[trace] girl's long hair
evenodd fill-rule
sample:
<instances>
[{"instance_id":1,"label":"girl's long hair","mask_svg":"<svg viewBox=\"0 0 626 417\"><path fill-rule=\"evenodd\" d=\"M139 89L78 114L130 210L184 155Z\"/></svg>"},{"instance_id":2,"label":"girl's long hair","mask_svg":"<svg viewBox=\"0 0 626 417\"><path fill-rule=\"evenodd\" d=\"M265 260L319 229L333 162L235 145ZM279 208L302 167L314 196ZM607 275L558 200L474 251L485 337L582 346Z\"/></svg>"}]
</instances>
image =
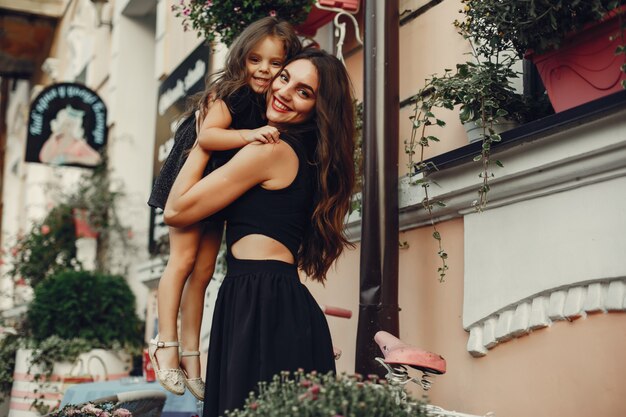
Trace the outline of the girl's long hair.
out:
<instances>
[{"instance_id":1,"label":"girl's long hair","mask_svg":"<svg viewBox=\"0 0 626 417\"><path fill-rule=\"evenodd\" d=\"M210 102L216 99L223 99L247 84L247 76L246 63L248 55L259 42L269 36L275 37L284 43L285 62L301 51L301 43L297 36L293 27L290 23L268 16L252 23L234 40L226 56L224 68L220 71L207 76L205 84L205 90L194 98L195 105L191 113L196 109L200 110L201 121L206 115Z\"/></svg>"},{"instance_id":2,"label":"girl's long hair","mask_svg":"<svg viewBox=\"0 0 626 417\"><path fill-rule=\"evenodd\" d=\"M311 225L305 235L299 253L299 267L315 281L324 282L328 271L333 263L341 254L345 246L350 245L344 233L345 220L350 207L350 201L353 190L355 175L353 160L354 156L355 116L351 83L344 65L335 57L323 51L309 47L291 60L308 59L317 69L319 83L313 120L317 127L317 142L315 152L315 163L317 170Z\"/></svg>"}]
</instances>

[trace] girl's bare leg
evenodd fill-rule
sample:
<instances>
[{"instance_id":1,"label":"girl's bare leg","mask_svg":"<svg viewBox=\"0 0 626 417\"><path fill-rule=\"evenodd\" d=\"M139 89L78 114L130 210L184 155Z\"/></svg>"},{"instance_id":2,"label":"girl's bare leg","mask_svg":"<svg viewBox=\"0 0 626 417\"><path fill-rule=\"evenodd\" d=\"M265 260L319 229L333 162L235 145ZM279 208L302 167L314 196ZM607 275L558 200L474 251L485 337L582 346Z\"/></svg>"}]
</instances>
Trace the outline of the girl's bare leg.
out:
<instances>
[{"instance_id":1,"label":"girl's bare leg","mask_svg":"<svg viewBox=\"0 0 626 417\"><path fill-rule=\"evenodd\" d=\"M157 296L158 304L158 314L159 340L166 342L178 340L177 327L177 318L184 286L194 267L199 245L201 233L200 225L193 225L186 228L169 228L170 246L170 254L168 262L159 283ZM179 367L178 349L172 347L157 349L155 355L160 369L175 369Z\"/></svg>"},{"instance_id":2,"label":"girl's bare leg","mask_svg":"<svg viewBox=\"0 0 626 417\"><path fill-rule=\"evenodd\" d=\"M220 248L223 226L211 225L205 228L202 234L194 268L190 277L187 282L183 292L181 304L181 346L184 351L198 351L200 331L203 313L206 289L214 273L217 255ZM201 377L200 370L200 356L186 356L181 358L181 367L185 372L188 378L194 378Z\"/></svg>"}]
</instances>

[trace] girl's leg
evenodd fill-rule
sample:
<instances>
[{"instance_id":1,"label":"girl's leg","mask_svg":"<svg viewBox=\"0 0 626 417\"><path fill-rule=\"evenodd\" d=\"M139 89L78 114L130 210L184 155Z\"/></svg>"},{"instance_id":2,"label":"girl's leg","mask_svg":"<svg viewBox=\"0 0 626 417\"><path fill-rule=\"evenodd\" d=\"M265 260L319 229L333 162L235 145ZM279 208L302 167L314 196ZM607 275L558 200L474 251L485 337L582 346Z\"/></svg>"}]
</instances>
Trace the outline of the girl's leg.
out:
<instances>
[{"instance_id":1,"label":"girl's leg","mask_svg":"<svg viewBox=\"0 0 626 417\"><path fill-rule=\"evenodd\" d=\"M159 340L165 342L178 341L177 326L178 313L184 286L194 267L200 240L201 230L199 225L195 225L185 228L169 228L170 246L170 254L168 262L159 283L157 296L158 304L158 316ZM177 369L179 365L178 349L171 348L158 348L155 354L160 369Z\"/></svg>"},{"instance_id":2,"label":"girl's leg","mask_svg":"<svg viewBox=\"0 0 626 417\"><path fill-rule=\"evenodd\" d=\"M193 271L184 288L181 303L181 346L184 351L199 351L199 337L203 313L206 289L213 275L222 237L223 226L212 224L206 227L201 237L195 264ZM189 378L196 378L201 377L199 356L183 356L181 360L181 367Z\"/></svg>"}]
</instances>

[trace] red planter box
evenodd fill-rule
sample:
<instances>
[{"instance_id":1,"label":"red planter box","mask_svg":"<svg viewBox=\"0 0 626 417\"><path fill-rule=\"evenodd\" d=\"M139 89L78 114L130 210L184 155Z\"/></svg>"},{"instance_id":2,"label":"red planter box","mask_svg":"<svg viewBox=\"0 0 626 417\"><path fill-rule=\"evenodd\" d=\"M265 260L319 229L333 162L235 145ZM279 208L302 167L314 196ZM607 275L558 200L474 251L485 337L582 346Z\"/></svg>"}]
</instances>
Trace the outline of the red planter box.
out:
<instances>
[{"instance_id":1,"label":"red planter box","mask_svg":"<svg viewBox=\"0 0 626 417\"><path fill-rule=\"evenodd\" d=\"M90 225L88 219L88 214L86 210L82 209L73 209L74 221L76 233L76 237L81 238L97 238L98 234Z\"/></svg>"},{"instance_id":2,"label":"red planter box","mask_svg":"<svg viewBox=\"0 0 626 417\"><path fill-rule=\"evenodd\" d=\"M319 9L314 5L312 8L310 13L305 22L295 28L299 34L311 37L315 36L317 29L329 22L333 19L336 13L326 10ZM360 4L360 0L346 0L342 1L328 0L319 0L320 5L326 7L339 8L351 13L355 13L358 12Z\"/></svg>"},{"instance_id":3,"label":"red planter box","mask_svg":"<svg viewBox=\"0 0 626 417\"><path fill-rule=\"evenodd\" d=\"M626 63L626 54L615 55L615 51L622 41L618 34L620 29L618 19L615 15L603 21L593 25L569 38L559 49L539 55L530 53L528 57L535 64L541 77L555 111L559 112L622 90L621 81L626 79L626 73L621 71L621 65ZM614 41L609 40L611 36L615 37Z\"/></svg>"}]
</instances>

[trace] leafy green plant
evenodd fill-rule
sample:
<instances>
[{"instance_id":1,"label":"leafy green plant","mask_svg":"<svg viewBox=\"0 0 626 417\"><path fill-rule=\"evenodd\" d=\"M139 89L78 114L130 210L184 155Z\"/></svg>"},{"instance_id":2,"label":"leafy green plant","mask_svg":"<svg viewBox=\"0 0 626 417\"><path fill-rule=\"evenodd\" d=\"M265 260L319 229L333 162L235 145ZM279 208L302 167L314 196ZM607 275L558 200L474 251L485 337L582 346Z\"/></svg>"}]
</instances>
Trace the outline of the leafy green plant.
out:
<instances>
[{"instance_id":1,"label":"leafy green plant","mask_svg":"<svg viewBox=\"0 0 626 417\"><path fill-rule=\"evenodd\" d=\"M81 354L102 346L97 342L77 337L69 339L65 339L55 335L39 341L31 339L24 342L26 347L32 349L29 368L32 369L35 365L43 371L35 375L35 380L43 380L52 375L54 364L65 362L73 363Z\"/></svg>"},{"instance_id":2,"label":"leafy green plant","mask_svg":"<svg viewBox=\"0 0 626 417\"><path fill-rule=\"evenodd\" d=\"M0 402L9 395L13 382L13 376L15 364L15 358L16 352L20 346L20 338L16 334L4 333L4 335L0 337Z\"/></svg>"},{"instance_id":3,"label":"leafy green plant","mask_svg":"<svg viewBox=\"0 0 626 417\"><path fill-rule=\"evenodd\" d=\"M250 23L267 16L274 16L287 20L294 25L304 22L309 13L314 2L313 0L279 0L267 1L263 0L233 1L181 0L180 3L172 5L171 8L176 17L182 17L184 30L192 29L198 32L198 36L206 39L210 43L218 39L228 46Z\"/></svg>"},{"instance_id":4,"label":"leafy green plant","mask_svg":"<svg viewBox=\"0 0 626 417\"><path fill-rule=\"evenodd\" d=\"M320 375L314 372L309 374L300 371L291 375L286 371L277 376L269 383L260 383L258 395L251 393L243 409L231 411L225 415L229 417L250 417L254 416L275 417L367 417L371 416L384 417L420 417L428 415L417 402L411 403L411 399L407 402L401 400L404 395L400 387L393 387L380 380L375 375L364 380L358 375L351 376L330 374Z\"/></svg>"},{"instance_id":5,"label":"leafy green plant","mask_svg":"<svg viewBox=\"0 0 626 417\"><path fill-rule=\"evenodd\" d=\"M120 244L126 252L131 250L129 239L132 230L122 224L118 209L118 205L125 194L119 185L112 182L105 156L105 162L81 177L75 190L66 197L67 204L74 209L83 210L87 213L87 221L89 225L97 234L96 268L101 271L110 270L111 256L109 249L112 238L116 238L116 242Z\"/></svg>"},{"instance_id":6,"label":"leafy green plant","mask_svg":"<svg viewBox=\"0 0 626 417\"><path fill-rule=\"evenodd\" d=\"M354 155L355 179L355 185L352 197L350 212L357 211L361 214L362 204L362 199L363 177L363 102L355 100L353 104L355 109L355 142Z\"/></svg>"},{"instance_id":7,"label":"leafy green plant","mask_svg":"<svg viewBox=\"0 0 626 417\"><path fill-rule=\"evenodd\" d=\"M520 57L529 51L536 53L541 53L558 48L568 35L579 30L587 24L600 20L606 16L608 12L616 10L625 4L623 0L535 0L531 1L501 0L461 0L465 5L463 11L466 15L466 19L461 23L464 30L474 37L479 37L491 43L497 36L503 42L511 45L516 50Z\"/></svg>"},{"instance_id":8,"label":"leafy green plant","mask_svg":"<svg viewBox=\"0 0 626 417\"><path fill-rule=\"evenodd\" d=\"M28 311L28 323L34 341L42 341L52 336L57 336L63 339L85 338L103 348L111 348L120 344L130 347L137 347L142 345L141 323L135 312L135 298L124 277L83 271L65 271L48 278L35 288L35 294Z\"/></svg>"},{"instance_id":9,"label":"leafy green plant","mask_svg":"<svg viewBox=\"0 0 626 417\"><path fill-rule=\"evenodd\" d=\"M43 221L34 224L29 234L21 238L11 250L15 258L9 273L16 280L23 279L32 286L36 286L47 277L66 269L75 269L80 267L80 263L76 257L77 252L75 230L71 205L61 204L50 211Z\"/></svg>"},{"instance_id":10,"label":"leafy green plant","mask_svg":"<svg viewBox=\"0 0 626 417\"><path fill-rule=\"evenodd\" d=\"M429 216L433 231L432 235L438 245L438 253L441 263L438 268L439 280L443 281L448 269L447 254L442 245L442 238L434 220L434 209L445 206L443 201L432 200L429 195L429 188L432 182L427 175L438 168L424 161L425 149L432 144L440 141L440 137L433 129L445 127L446 123L436 112L442 109L453 110L458 107L460 120L463 124L474 123L481 129L481 152L473 159L482 164L479 179L478 196L473 205L477 211L482 211L488 204L489 180L494 177L493 166L503 166L500 161L491 162L491 150L493 143L501 141L501 137L496 131L497 125L505 120L522 123L536 117L538 105L530 105L534 102L547 103L547 100L529 100L514 89L513 80L520 75L514 68L516 56L511 43L493 28L467 17L461 22L455 19L454 26L472 48L467 61L456 65L456 70L445 69L442 75L435 74L426 80L425 86L413 97L414 105L413 113L410 117L412 129L409 139L405 141L405 152L408 156L409 179L411 184L423 187L425 197L421 203ZM471 9L468 4L460 13L468 13Z\"/></svg>"},{"instance_id":11,"label":"leafy green plant","mask_svg":"<svg viewBox=\"0 0 626 417\"><path fill-rule=\"evenodd\" d=\"M10 251L13 257L10 275L16 280L23 280L34 288L46 278L65 270L79 270L83 267L77 258L75 216L76 210L83 210L87 215L88 226L97 233L96 268L101 271L110 270L111 256L109 249L111 239L115 237L126 252L132 249L129 241L130 229L122 224L116 207L125 194L112 184L106 164L104 163L81 177L76 187L71 193L64 195L61 202L49 212L43 220L34 224L29 233L17 239L16 243Z\"/></svg>"}]
</instances>

